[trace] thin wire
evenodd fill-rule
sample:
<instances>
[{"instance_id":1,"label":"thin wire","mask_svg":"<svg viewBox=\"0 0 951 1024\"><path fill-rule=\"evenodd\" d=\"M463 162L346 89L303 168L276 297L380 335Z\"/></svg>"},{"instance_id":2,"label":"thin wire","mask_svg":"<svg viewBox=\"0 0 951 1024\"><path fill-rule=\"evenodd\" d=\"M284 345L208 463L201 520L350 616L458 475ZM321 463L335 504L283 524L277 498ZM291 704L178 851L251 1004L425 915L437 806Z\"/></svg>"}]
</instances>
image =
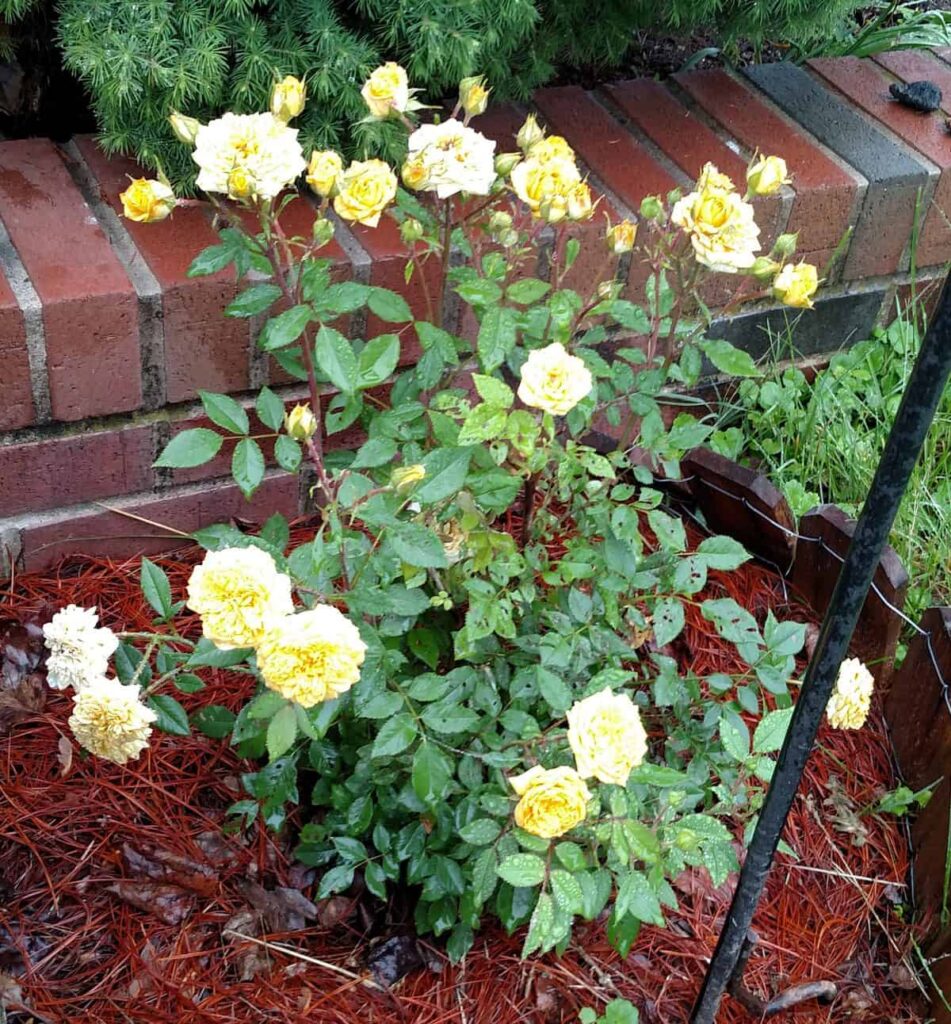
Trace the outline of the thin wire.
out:
<instances>
[{"instance_id":1,"label":"thin wire","mask_svg":"<svg viewBox=\"0 0 951 1024\"><path fill-rule=\"evenodd\" d=\"M792 530L777 521L755 506L744 496L735 494L706 478L702 478L703 485L737 502L784 534L797 540L817 544L840 563L844 563L845 558L833 549L820 537L808 536ZM951 687L945 679L932 643L932 633L924 629L905 614L902 610L891 603L873 581L870 588L882 604L895 614L924 639L933 670L942 690L942 697L949 714L951 714ZM695 474L675 482L686 483L697 478Z\"/></svg>"}]
</instances>

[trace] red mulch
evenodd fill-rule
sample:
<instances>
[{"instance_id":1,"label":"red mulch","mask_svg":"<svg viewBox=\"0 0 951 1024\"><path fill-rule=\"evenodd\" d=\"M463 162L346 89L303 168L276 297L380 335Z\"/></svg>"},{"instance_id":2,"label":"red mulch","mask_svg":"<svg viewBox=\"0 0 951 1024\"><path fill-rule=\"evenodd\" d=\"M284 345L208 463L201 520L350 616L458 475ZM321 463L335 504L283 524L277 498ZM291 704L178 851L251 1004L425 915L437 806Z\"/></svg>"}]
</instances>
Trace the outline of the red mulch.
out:
<instances>
[{"instance_id":1,"label":"red mulch","mask_svg":"<svg viewBox=\"0 0 951 1024\"><path fill-rule=\"evenodd\" d=\"M331 926L264 934L324 963L308 963L222 934L236 913L255 920L247 899L249 881L311 892L312 875L291 864L287 845L256 826L243 838L220 836L224 808L239 796L238 774L249 769L221 740L157 736L143 758L126 768L74 754L67 769L60 763L58 742L67 733L68 697L51 691L43 711L17 725L0 742L0 1003L7 999L9 1021L206 1024L281 1022L460 1024L575 1021L578 1009L623 995L637 1004L644 1024L678 1024L687 1018L728 901L730 884L714 892L705 873L691 873L679 881L681 908L668 916L668 928L645 927L626 961L610 950L599 924L580 928L566 956L520 961L521 938L488 927L463 966L416 970L387 993L366 984L365 956L371 943L369 918L351 915ZM894 786L881 716L879 711L858 734L824 728L785 836L800 858L779 857L754 924L762 940L747 969L747 985L764 996L801 981L832 979L841 987L833 1007L806 1004L782 1019L797 1021L915 1022L924 1019L921 999L905 966L916 933L895 910L905 893L908 859L901 827L894 818L862 816L858 836L851 815ZM17 577L13 591L0 595L0 627L66 604L98 605L103 623L119 630L146 629L151 623L139 595L137 561L98 560L65 562L54 574ZM762 567L750 564L731 574L711 573L709 592L728 593L762 619L768 606L779 616L810 620L809 610L787 599L780 581ZM677 654L699 674L744 670L733 649L715 636L697 608L688 605L688 623ZM208 669L206 690L180 699L191 710L210 702L239 708L252 686L247 676ZM146 869L169 863L161 890L133 875L120 896L110 887L131 874L127 843L145 857ZM199 552L191 550L159 559L179 597ZM722 1022L750 1021L750 1016L728 997L720 1016ZM256 953L271 960L249 980L240 980Z\"/></svg>"}]
</instances>

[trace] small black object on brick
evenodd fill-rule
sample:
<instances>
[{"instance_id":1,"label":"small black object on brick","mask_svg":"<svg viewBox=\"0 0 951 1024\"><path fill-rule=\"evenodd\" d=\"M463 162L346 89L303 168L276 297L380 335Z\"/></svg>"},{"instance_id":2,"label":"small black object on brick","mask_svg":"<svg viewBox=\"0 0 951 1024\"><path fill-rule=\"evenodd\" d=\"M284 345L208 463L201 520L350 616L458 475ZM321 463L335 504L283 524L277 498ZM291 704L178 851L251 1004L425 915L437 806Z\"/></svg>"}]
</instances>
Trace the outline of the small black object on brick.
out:
<instances>
[{"instance_id":1,"label":"small black object on brick","mask_svg":"<svg viewBox=\"0 0 951 1024\"><path fill-rule=\"evenodd\" d=\"M903 105L920 112L932 112L940 108L942 100L942 90L933 83L928 81L917 81L910 83L893 83L890 87L890 92L894 99Z\"/></svg>"}]
</instances>

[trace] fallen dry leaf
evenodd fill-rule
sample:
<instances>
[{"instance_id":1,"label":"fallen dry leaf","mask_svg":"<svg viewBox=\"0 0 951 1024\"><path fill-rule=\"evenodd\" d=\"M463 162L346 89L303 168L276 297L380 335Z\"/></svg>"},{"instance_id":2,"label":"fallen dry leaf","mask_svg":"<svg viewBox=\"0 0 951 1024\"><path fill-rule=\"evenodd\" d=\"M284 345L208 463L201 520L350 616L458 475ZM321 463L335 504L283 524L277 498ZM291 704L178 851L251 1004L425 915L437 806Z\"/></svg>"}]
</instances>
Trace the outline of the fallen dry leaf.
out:
<instances>
[{"instance_id":1,"label":"fallen dry leaf","mask_svg":"<svg viewBox=\"0 0 951 1024\"><path fill-rule=\"evenodd\" d=\"M166 924L173 925L180 923L192 912L194 900L193 895L176 885L166 885L134 879L122 879L107 887L107 891L113 892L123 900L133 906L150 913Z\"/></svg>"},{"instance_id":2,"label":"fallen dry leaf","mask_svg":"<svg viewBox=\"0 0 951 1024\"><path fill-rule=\"evenodd\" d=\"M375 979L385 987L390 988L412 971L422 968L426 963L415 937L411 935L394 935L374 947L367 959L368 966Z\"/></svg>"},{"instance_id":3,"label":"fallen dry leaf","mask_svg":"<svg viewBox=\"0 0 951 1024\"><path fill-rule=\"evenodd\" d=\"M133 875L171 884L208 896L213 895L218 889L218 879L214 870L210 867L157 847L145 847L139 850L127 843L122 845L122 855L128 871Z\"/></svg>"},{"instance_id":4,"label":"fallen dry leaf","mask_svg":"<svg viewBox=\"0 0 951 1024\"><path fill-rule=\"evenodd\" d=\"M73 746L69 739L65 736L61 735L58 740L57 753L57 759L61 767L61 774L64 776L68 774L72 765L73 753Z\"/></svg>"},{"instance_id":5,"label":"fallen dry leaf","mask_svg":"<svg viewBox=\"0 0 951 1024\"><path fill-rule=\"evenodd\" d=\"M244 910L231 917L224 926L223 934L227 942L235 951L235 961L237 968L237 974L240 981L250 981L260 973L270 969L270 963L266 949L253 943L243 941L241 935L257 938L260 932L260 916L251 910Z\"/></svg>"},{"instance_id":6,"label":"fallen dry leaf","mask_svg":"<svg viewBox=\"0 0 951 1024\"><path fill-rule=\"evenodd\" d=\"M317 920L318 912L316 905L297 890L283 887L267 890L255 882L244 882L239 885L239 890L254 910L258 911L263 918L268 932L277 933L296 931L307 927L307 922Z\"/></svg>"}]
</instances>

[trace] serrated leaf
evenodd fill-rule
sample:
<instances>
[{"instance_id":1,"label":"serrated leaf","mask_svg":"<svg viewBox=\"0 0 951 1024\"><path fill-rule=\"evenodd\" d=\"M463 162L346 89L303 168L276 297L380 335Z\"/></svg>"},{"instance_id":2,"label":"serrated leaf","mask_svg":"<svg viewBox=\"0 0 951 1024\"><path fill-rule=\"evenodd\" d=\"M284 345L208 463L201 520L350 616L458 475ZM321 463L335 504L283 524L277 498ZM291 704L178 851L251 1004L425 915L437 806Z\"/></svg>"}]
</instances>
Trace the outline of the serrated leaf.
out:
<instances>
[{"instance_id":1,"label":"serrated leaf","mask_svg":"<svg viewBox=\"0 0 951 1024\"><path fill-rule=\"evenodd\" d=\"M545 863L543 859L535 854L525 853L516 853L505 858L497 867L498 876L515 887L528 887L540 885L545 877Z\"/></svg>"},{"instance_id":2,"label":"serrated leaf","mask_svg":"<svg viewBox=\"0 0 951 1024\"><path fill-rule=\"evenodd\" d=\"M245 318L263 313L276 301L283 295L281 289L278 285L271 283L259 283L253 285L242 292L227 305L224 312L226 316Z\"/></svg>"},{"instance_id":3,"label":"serrated leaf","mask_svg":"<svg viewBox=\"0 0 951 1024\"><path fill-rule=\"evenodd\" d=\"M501 366L504 361L514 348L516 341L517 315L514 310L508 307L494 305L485 310L479 330L477 344L479 357L484 371L489 372Z\"/></svg>"},{"instance_id":4,"label":"serrated leaf","mask_svg":"<svg viewBox=\"0 0 951 1024\"><path fill-rule=\"evenodd\" d=\"M717 370L730 376L755 377L762 375L755 362L749 353L737 348L725 340L706 340L699 341L699 346L704 353Z\"/></svg>"},{"instance_id":5,"label":"serrated leaf","mask_svg":"<svg viewBox=\"0 0 951 1024\"><path fill-rule=\"evenodd\" d=\"M246 435L249 431L249 422L247 413L241 405L228 395L199 390L198 394L202 402L206 414L212 422L233 434Z\"/></svg>"},{"instance_id":6,"label":"serrated leaf","mask_svg":"<svg viewBox=\"0 0 951 1024\"><path fill-rule=\"evenodd\" d=\"M300 304L284 311L266 322L257 339L258 346L265 351L272 352L292 344L299 339L310 322L312 317L312 308L308 305Z\"/></svg>"},{"instance_id":7,"label":"serrated leaf","mask_svg":"<svg viewBox=\"0 0 951 1024\"><path fill-rule=\"evenodd\" d=\"M153 465L158 468L190 468L201 465L209 461L217 455L223 443L223 436L207 428L195 428L180 432L173 437Z\"/></svg>"},{"instance_id":8,"label":"serrated leaf","mask_svg":"<svg viewBox=\"0 0 951 1024\"><path fill-rule=\"evenodd\" d=\"M473 382L480 397L488 404L508 409L513 405L515 396L511 388L502 381L492 376L473 373L472 378Z\"/></svg>"},{"instance_id":9,"label":"serrated leaf","mask_svg":"<svg viewBox=\"0 0 951 1024\"><path fill-rule=\"evenodd\" d=\"M535 278L523 278L510 285L506 290L506 295L511 301L521 305L529 305L538 301L546 295L550 289L550 285L546 282Z\"/></svg>"},{"instance_id":10,"label":"serrated leaf","mask_svg":"<svg viewBox=\"0 0 951 1024\"><path fill-rule=\"evenodd\" d=\"M388 380L396 369L400 354L400 338L394 334L384 334L370 340L362 350L358 359L359 383L361 388L375 386Z\"/></svg>"},{"instance_id":11,"label":"serrated leaf","mask_svg":"<svg viewBox=\"0 0 951 1024\"><path fill-rule=\"evenodd\" d=\"M550 880L553 900L562 911L572 915L582 913L584 908L584 897L580 883L568 871L557 869L551 872Z\"/></svg>"},{"instance_id":12,"label":"serrated leaf","mask_svg":"<svg viewBox=\"0 0 951 1024\"><path fill-rule=\"evenodd\" d=\"M367 302L369 309L382 320L389 322L407 322L413 320L413 314L406 300L399 294L387 289L375 287L370 290Z\"/></svg>"},{"instance_id":13,"label":"serrated leaf","mask_svg":"<svg viewBox=\"0 0 951 1024\"><path fill-rule=\"evenodd\" d=\"M302 453L300 444L289 436L282 434L276 439L274 450L275 459L280 467L289 472L294 473L299 469L302 461Z\"/></svg>"},{"instance_id":14,"label":"serrated leaf","mask_svg":"<svg viewBox=\"0 0 951 1024\"><path fill-rule=\"evenodd\" d=\"M528 956L533 951L546 948L551 943L551 935L555 921L555 913L552 899L549 894L542 892L539 897L532 915L522 951L523 958Z\"/></svg>"},{"instance_id":15,"label":"serrated leaf","mask_svg":"<svg viewBox=\"0 0 951 1024\"><path fill-rule=\"evenodd\" d=\"M655 642L657 646L662 647L674 640L681 633L685 623L685 614L682 602L674 598L665 598L658 602L653 611L651 622Z\"/></svg>"},{"instance_id":16,"label":"serrated leaf","mask_svg":"<svg viewBox=\"0 0 951 1024\"><path fill-rule=\"evenodd\" d=\"M271 390L266 386L261 388L255 403L256 412L259 418L266 426L275 431L280 430L283 423L285 410L283 401Z\"/></svg>"},{"instance_id":17,"label":"serrated leaf","mask_svg":"<svg viewBox=\"0 0 951 1024\"><path fill-rule=\"evenodd\" d=\"M417 726L413 717L408 713L399 713L383 724L373 744L372 757L379 757L392 756L401 752L407 748L417 736Z\"/></svg>"},{"instance_id":18,"label":"serrated leaf","mask_svg":"<svg viewBox=\"0 0 951 1024\"><path fill-rule=\"evenodd\" d=\"M494 842L501 832L501 826L497 821L486 818L474 820L459 830L460 839L472 845L481 846Z\"/></svg>"},{"instance_id":19,"label":"serrated leaf","mask_svg":"<svg viewBox=\"0 0 951 1024\"><path fill-rule=\"evenodd\" d=\"M411 779L415 795L425 804L432 805L444 798L448 784L452 774L452 765L446 756L431 742L423 741L414 753Z\"/></svg>"},{"instance_id":20,"label":"serrated leaf","mask_svg":"<svg viewBox=\"0 0 951 1024\"><path fill-rule=\"evenodd\" d=\"M793 715L794 708L789 708L772 711L763 717L756 727L753 739L753 751L759 754L775 752L781 749Z\"/></svg>"},{"instance_id":21,"label":"serrated leaf","mask_svg":"<svg viewBox=\"0 0 951 1024\"><path fill-rule=\"evenodd\" d=\"M429 704L422 713L421 718L427 726L437 732L445 734L455 734L475 731L480 723L480 716L470 708L463 705L450 701L438 703Z\"/></svg>"},{"instance_id":22,"label":"serrated leaf","mask_svg":"<svg viewBox=\"0 0 951 1024\"><path fill-rule=\"evenodd\" d=\"M358 389L360 372L357 358L354 353L351 343L338 331L323 324L318 331L315 346L316 360L324 375L342 392L354 392Z\"/></svg>"},{"instance_id":23,"label":"serrated leaf","mask_svg":"<svg viewBox=\"0 0 951 1024\"><path fill-rule=\"evenodd\" d=\"M709 568L717 570L733 570L749 560L750 556L742 544L732 538L724 536L712 536L704 539L697 548L697 554L703 556L705 562Z\"/></svg>"},{"instance_id":24,"label":"serrated leaf","mask_svg":"<svg viewBox=\"0 0 951 1024\"><path fill-rule=\"evenodd\" d=\"M250 498L254 492L263 480L266 468L264 456L257 442L250 438L243 438L235 447L232 458L232 476L246 498Z\"/></svg>"},{"instance_id":25,"label":"serrated leaf","mask_svg":"<svg viewBox=\"0 0 951 1024\"><path fill-rule=\"evenodd\" d=\"M151 607L163 618L168 618L172 613L172 599L170 583L164 570L143 556L140 567L140 579L143 595Z\"/></svg>"},{"instance_id":26,"label":"serrated leaf","mask_svg":"<svg viewBox=\"0 0 951 1024\"><path fill-rule=\"evenodd\" d=\"M424 459L422 464L426 471L426 477L414 488L413 497L418 501L428 503L441 501L455 494L464 486L472 457L472 449L468 447L458 448L439 448L428 454Z\"/></svg>"},{"instance_id":27,"label":"serrated leaf","mask_svg":"<svg viewBox=\"0 0 951 1024\"><path fill-rule=\"evenodd\" d=\"M180 703L170 696L162 694L156 694L148 698L146 702L156 713L155 727L164 732L175 735L186 736L190 735L190 731L187 713Z\"/></svg>"},{"instance_id":28,"label":"serrated leaf","mask_svg":"<svg viewBox=\"0 0 951 1024\"><path fill-rule=\"evenodd\" d=\"M285 704L269 721L266 737L266 742L269 758L273 761L278 759L292 747L297 735L298 724L295 709L292 704Z\"/></svg>"},{"instance_id":29,"label":"serrated leaf","mask_svg":"<svg viewBox=\"0 0 951 1024\"><path fill-rule=\"evenodd\" d=\"M447 566L447 558L441 541L431 530L419 523L400 522L389 529L386 534L387 540L394 553L403 561L411 565L424 568L443 568Z\"/></svg>"},{"instance_id":30,"label":"serrated leaf","mask_svg":"<svg viewBox=\"0 0 951 1024\"><path fill-rule=\"evenodd\" d=\"M229 736L232 732L236 718L235 714L224 706L212 704L202 707L192 715L191 721L195 728L203 734L211 738L220 739Z\"/></svg>"}]
</instances>

